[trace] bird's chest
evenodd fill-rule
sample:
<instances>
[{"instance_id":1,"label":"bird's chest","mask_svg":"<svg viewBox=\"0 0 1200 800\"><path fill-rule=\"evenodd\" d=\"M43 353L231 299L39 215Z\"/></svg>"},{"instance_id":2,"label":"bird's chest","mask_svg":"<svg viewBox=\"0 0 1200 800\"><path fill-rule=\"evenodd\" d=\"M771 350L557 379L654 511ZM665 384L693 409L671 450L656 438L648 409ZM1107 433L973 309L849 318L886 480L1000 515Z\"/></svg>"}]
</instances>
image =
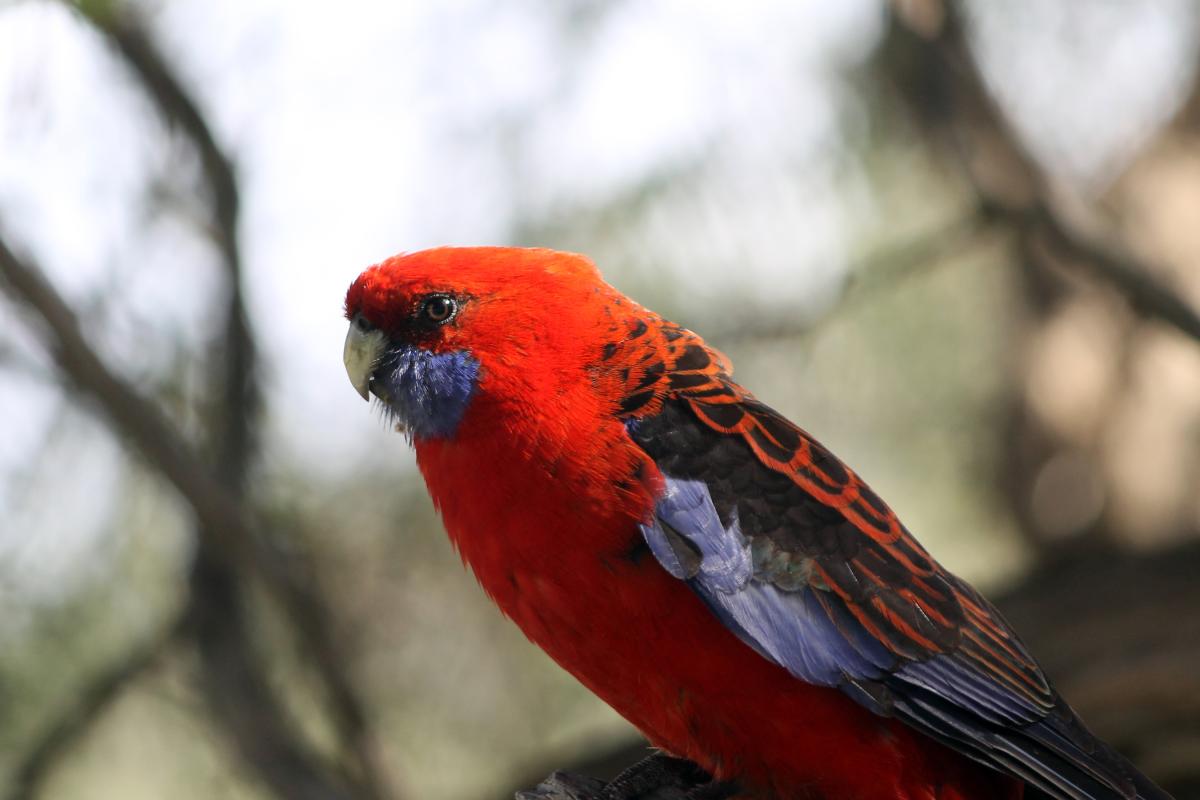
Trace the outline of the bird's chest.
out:
<instances>
[{"instance_id":1,"label":"bird's chest","mask_svg":"<svg viewBox=\"0 0 1200 800\"><path fill-rule=\"evenodd\" d=\"M648 547L638 524L649 519L665 483L653 461L628 435L620 421L568 420L559 430L543 419L535 437L494 435L514 427L513 415L489 414L489 407L479 405L467 416L456 438L417 443L418 463L450 539L491 599L529 638L594 691L621 710L623 693L650 680L647 663L684 654L691 670L696 645L711 628L720 626L690 589L662 568ZM622 674L628 668L637 670L637 676Z\"/></svg>"},{"instance_id":2,"label":"bird's chest","mask_svg":"<svg viewBox=\"0 0 1200 800\"><path fill-rule=\"evenodd\" d=\"M691 759L718 775L745 776L755 784L788 786L782 797L805 797L792 788L820 773L832 743L858 742L858 751L838 758L848 762L867 752L889 771L898 767L892 750L880 744L880 721L835 690L804 684L739 641L686 584L667 573L651 554L636 524L654 507L656 468L617 448L587 460L541 466L537 472L498 453L428 445L418 448L418 461L449 535L488 594L534 643L649 737L653 744ZM831 797L877 797L872 795L833 791ZM887 798L917 797L892 792Z\"/></svg>"},{"instance_id":3,"label":"bird's chest","mask_svg":"<svg viewBox=\"0 0 1200 800\"><path fill-rule=\"evenodd\" d=\"M434 443L418 447L418 463L453 544L494 601L535 640L539 628L585 627L585 619L619 596L621 582L642 571L646 560L652 561L636 524L647 516L653 505L653 490L644 471L654 468L633 448L607 447L592 456L583 442L577 449L530 458L486 448Z\"/></svg>"},{"instance_id":4,"label":"bird's chest","mask_svg":"<svg viewBox=\"0 0 1200 800\"><path fill-rule=\"evenodd\" d=\"M623 712L636 705L656 673L646 667L654 651L694 651L696 633L678 611L700 606L685 585L669 576L651 555L637 526L652 509L656 471L635 448L610 447L590 457L532 464L501 454L445 446L418 449L419 464L450 537L490 597L543 650L595 692ZM700 607L705 625L712 622ZM638 719L643 728L654 725Z\"/></svg>"}]
</instances>

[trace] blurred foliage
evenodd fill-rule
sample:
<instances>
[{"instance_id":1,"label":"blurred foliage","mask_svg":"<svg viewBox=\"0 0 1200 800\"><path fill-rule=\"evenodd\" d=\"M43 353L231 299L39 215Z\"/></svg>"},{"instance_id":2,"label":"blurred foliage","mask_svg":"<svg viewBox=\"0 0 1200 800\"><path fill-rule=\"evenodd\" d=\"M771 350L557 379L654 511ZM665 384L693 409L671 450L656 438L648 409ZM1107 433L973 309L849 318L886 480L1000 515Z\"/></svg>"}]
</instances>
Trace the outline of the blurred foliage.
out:
<instances>
[{"instance_id":1,"label":"blurred foliage","mask_svg":"<svg viewBox=\"0 0 1200 800\"><path fill-rule=\"evenodd\" d=\"M400 438L366 415L339 373L338 293L370 258L444 240L546 245L591 254L616 286L697 331L735 360L738 379L832 447L875 486L946 566L989 590L1012 584L1079 547L1162 548L1195 539L1200 524L1200 356L1178 325L1114 280L1046 248L1006 193L1015 184L1085 242L1098 241L1192 307L1200 303L1196 13L1186 2L1115 2L1085 11L1067 4L899 3L777 4L748 17L663 3L450 4L438 9L349 8L343 20L278 4L127 3L26 2L0 8L0 159L0 235L57 285L81 321L89 346L163 413L205 465L220 459L231 286L245 290L262 412L250 415L244 506L261 550L230 567L265 684L322 774L380 797L481 798L555 766L630 740L629 728L501 620L449 547ZM0 787L12 782L56 725L79 729L45 769L38 797L270 797L252 754L239 754L203 680L210 669L189 619L196 553L209 546L192 508L94 399L57 370L46 325L10 291L0 322L0 598ZM1111 45L1129 97L1158 98L1115 132L1120 97L1075 97L1092 78L1087 58ZM958 20L977 107L921 72L920 54L951 48ZM271 569L306 587L330 630L312 635ZM1200 750L1200 733L1184 725L1156 769L1172 777ZM347 743L347 710L335 700L339 673L365 716L363 741ZM72 710L107 673L113 690L81 717ZM362 52L353 72L304 38L315 28L333 53ZM199 117L190 118L153 77L176 79ZM220 200L223 165L244 207ZM318 665L323 634L333 664Z\"/></svg>"}]
</instances>

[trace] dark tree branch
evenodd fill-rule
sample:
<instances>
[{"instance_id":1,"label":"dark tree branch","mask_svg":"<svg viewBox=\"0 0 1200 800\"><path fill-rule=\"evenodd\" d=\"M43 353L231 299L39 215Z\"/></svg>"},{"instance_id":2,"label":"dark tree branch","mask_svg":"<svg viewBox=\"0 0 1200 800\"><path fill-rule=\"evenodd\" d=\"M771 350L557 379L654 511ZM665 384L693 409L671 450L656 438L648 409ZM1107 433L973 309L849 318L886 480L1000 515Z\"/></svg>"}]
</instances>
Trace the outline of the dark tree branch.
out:
<instances>
[{"instance_id":1,"label":"dark tree branch","mask_svg":"<svg viewBox=\"0 0 1200 800\"><path fill-rule=\"evenodd\" d=\"M216 362L222 367L219 384L225 388L216 435L218 474L235 498L240 499L254 453L253 432L259 409L259 388L256 381L256 346L244 302L241 259L238 234L239 190L233 163L222 150L197 103L136 20L119 4L89 4L78 7L85 18L110 40L168 123L182 131L199 155L212 206L212 228L226 271L226 305L223 347ZM361 796L386 797L384 773L377 761L377 751L364 706L344 668L326 605L308 575L299 575L275 551L268 539L257 541L258 558L273 563L279 582L279 596L319 674L352 778ZM210 572L221 562L210 558ZM201 584L216 588L220 582L206 581Z\"/></svg>"},{"instance_id":2,"label":"dark tree branch","mask_svg":"<svg viewBox=\"0 0 1200 800\"><path fill-rule=\"evenodd\" d=\"M318 590L320 584L307 563L294 555L289 559L268 544L273 560L290 564L286 570L289 580L281 589L286 593L289 615L322 682L326 700L339 736L345 762L342 766L345 776L361 798L397 798L401 792L388 781L381 757L381 748L369 720L364 703L345 669L345 654L334 633L334 625L329 608Z\"/></svg>"},{"instance_id":3,"label":"dark tree branch","mask_svg":"<svg viewBox=\"0 0 1200 800\"><path fill-rule=\"evenodd\" d=\"M277 797L292 800L347 800L366 796L346 785L343 776L333 775L297 732L298 725L281 706L263 668L246 617L244 590L238 585L238 572L215 558L203 545L195 557L190 576L195 641L203 663L199 679L213 713L230 737L241 760Z\"/></svg>"},{"instance_id":4,"label":"dark tree branch","mask_svg":"<svg viewBox=\"0 0 1200 800\"><path fill-rule=\"evenodd\" d=\"M734 796L726 792L715 790L711 793L698 794L708 788L706 782L681 782L669 781L650 787L644 792L633 795L611 793L611 784L580 774L556 771L533 789L515 792L515 800L610 800L610 798L624 800L634 797L638 800L721 800Z\"/></svg>"},{"instance_id":5,"label":"dark tree branch","mask_svg":"<svg viewBox=\"0 0 1200 800\"><path fill-rule=\"evenodd\" d=\"M1200 342L1200 315L1173 290L1156 277L1153 269L1125 252L1119 242L1109 245L1097 243L1078 231L1058 213L1044 172L1028 152L988 90L966 39L957 2L930 0L917 5L935 7L938 13L921 16L933 24L909 27L907 14L895 14L881 56L880 74L887 77L914 115L943 147L956 155L963 172L975 190L980 212L1009 226L1026 243L1025 252L1044 252L1062 263L1074 266L1120 292L1140 315L1162 321Z\"/></svg>"},{"instance_id":6,"label":"dark tree branch","mask_svg":"<svg viewBox=\"0 0 1200 800\"><path fill-rule=\"evenodd\" d=\"M1191 612L1200 607L1200 545L1192 534L1191 541L1163 552L1146 554L1123 552L1105 544L1102 536L1091 550L1066 554L1042 564L1009 590L992 598L1039 657L1048 675L1094 730L1128 756L1178 798L1195 797L1200 785L1200 673L1200 616Z\"/></svg>"},{"instance_id":7,"label":"dark tree branch","mask_svg":"<svg viewBox=\"0 0 1200 800\"><path fill-rule=\"evenodd\" d=\"M96 401L115 429L176 487L195 513L205 557L258 572L285 602L288 577L275 561L264 558L255 527L251 524L237 500L205 467L158 409L107 368L86 342L71 311L55 290L37 271L20 261L0 237L0 274L6 293L35 311L48 330L46 338L61 371L87 396ZM313 797L350 798L349 794L312 762L295 755L307 751L293 736L292 729L269 694L245 692L242 699L259 701L236 710L244 713L254 708L265 720L255 731L277 735L274 742L259 742L254 749L241 751L261 777L284 797L293 797L294 783L301 780L312 786ZM231 628L242 640L236 655L247 660L251 651L245 633ZM254 664L243 662L243 681L254 687ZM287 758L254 761L255 757L271 752L287 754ZM219 601L219 593L194 598L193 609L203 601ZM199 610L198 624L208 620L206 609ZM231 726L241 743L246 744L236 726Z\"/></svg>"},{"instance_id":8,"label":"dark tree branch","mask_svg":"<svg viewBox=\"0 0 1200 800\"><path fill-rule=\"evenodd\" d=\"M192 508L198 519L211 533L214 544L232 563L252 560L253 529L236 500L212 476L156 405L143 397L101 361L84 337L73 313L55 289L33 268L17 257L0 234L0 278L5 292L17 302L31 309L45 328L44 338L56 363L66 377L87 397L96 402L115 430L176 488Z\"/></svg>"},{"instance_id":9,"label":"dark tree branch","mask_svg":"<svg viewBox=\"0 0 1200 800\"><path fill-rule=\"evenodd\" d=\"M218 465L221 477L234 494L240 494L254 453L253 430L259 410L259 390L256 380L256 346L243 299L242 265L238 230L240 194L233 164L217 144L215 137L199 107L133 17L119 10L105 14L97 13L94 5L83 13L114 45L168 123L182 130L200 157L204 179L211 196L213 232L227 273L225 328L222 353L224 397L220 425Z\"/></svg>"},{"instance_id":10,"label":"dark tree branch","mask_svg":"<svg viewBox=\"0 0 1200 800\"><path fill-rule=\"evenodd\" d=\"M233 163L222 151L199 106L123 2L67 3L112 44L168 125L181 130L200 158L204 185L208 188L212 213L212 229L226 274L226 306L223 345L218 362L223 365L220 383L225 389L218 429L218 475L232 494L240 497L255 450L252 434L259 410L259 392L256 380L256 346L243 299L242 268L238 231L240 195Z\"/></svg>"},{"instance_id":11,"label":"dark tree branch","mask_svg":"<svg viewBox=\"0 0 1200 800\"><path fill-rule=\"evenodd\" d=\"M980 241L992 224L991 217L972 209L964 215L901 244L884 248L867 256L851 268L850 277L841 297L830 309L811 318L796 319L795 315L757 316L750 318L737 318L725 327L716 329L708 338L714 343L780 339L811 335L848 309L878 297L908 279L936 267L950 257L961 253Z\"/></svg>"},{"instance_id":12,"label":"dark tree branch","mask_svg":"<svg viewBox=\"0 0 1200 800\"><path fill-rule=\"evenodd\" d=\"M1106 247L1087 240L1067 227L1047 206L1040 204L1031 209L1023 223L1028 233L1042 242L1064 262L1086 268L1122 293L1136 312L1145 317L1153 317L1169 324L1195 340L1200 341L1200 315L1176 293L1154 278L1144 265L1127 255L1120 253L1116 246Z\"/></svg>"},{"instance_id":13,"label":"dark tree branch","mask_svg":"<svg viewBox=\"0 0 1200 800\"><path fill-rule=\"evenodd\" d=\"M322 681L347 763L343 770L345 781L360 797L384 797L383 783L363 705L342 666L324 603L304 577L296 576L244 515L239 505L254 450L252 431L258 408L254 342L243 300L237 228L239 202L236 177L231 163L217 145L203 114L142 30L115 5L79 5L82 16L111 41L168 123L182 131L198 152L212 204L212 228L226 272L226 306L223 345L214 362L222 368L217 384L224 387L215 436L218 478L213 478L156 408L107 370L86 344L73 313L36 271L26 267L0 242L0 266L16 295L36 309L52 330L57 362L72 381L94 395L120 431L185 495L197 513L199 551L193 587L204 591L195 600L195 628L202 656L215 660L206 674L226 675L228 683L208 682L210 701L239 744L239 755L283 797L295 796L296 780L307 781L326 797L342 793L323 775L318 761L293 734L283 709L272 696L242 622L240 584L231 578L247 567L261 574L293 621ZM253 707L274 739L270 742L245 739L244 715ZM228 609L238 607L238 613L205 614L204 602ZM282 780L277 764L286 763L294 779ZM225 690L239 699L220 696Z\"/></svg>"},{"instance_id":14,"label":"dark tree branch","mask_svg":"<svg viewBox=\"0 0 1200 800\"><path fill-rule=\"evenodd\" d=\"M515 792L516 800L728 800L741 794L733 782L714 782L709 774L692 762L655 751L633 764L607 782L578 774L555 772L533 789Z\"/></svg>"},{"instance_id":15,"label":"dark tree branch","mask_svg":"<svg viewBox=\"0 0 1200 800\"><path fill-rule=\"evenodd\" d=\"M237 232L239 197L235 172L231 161L219 146L203 112L131 12L127 4L121 0L74 2L63 0L67 6L75 10L113 45L153 102L155 108L169 125L179 128L195 148L200 158L205 181L210 190L215 234L226 263L240 266Z\"/></svg>"},{"instance_id":16,"label":"dark tree branch","mask_svg":"<svg viewBox=\"0 0 1200 800\"><path fill-rule=\"evenodd\" d=\"M186 631L187 613L180 615L157 635L133 650L122 660L99 674L74 698L69 706L32 746L21 760L14 773L12 788L7 795L8 800L30 800L37 796L42 785L62 756L87 734L120 695L160 661L171 645L177 642Z\"/></svg>"}]
</instances>

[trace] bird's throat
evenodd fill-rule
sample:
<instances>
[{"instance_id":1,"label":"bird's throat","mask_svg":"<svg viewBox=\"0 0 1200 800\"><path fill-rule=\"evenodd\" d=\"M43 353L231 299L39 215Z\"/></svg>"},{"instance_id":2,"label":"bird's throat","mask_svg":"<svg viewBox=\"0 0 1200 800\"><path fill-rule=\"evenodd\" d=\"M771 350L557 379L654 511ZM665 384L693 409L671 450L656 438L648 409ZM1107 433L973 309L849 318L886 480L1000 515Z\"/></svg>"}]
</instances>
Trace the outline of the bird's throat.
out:
<instances>
[{"instance_id":1,"label":"bird's throat","mask_svg":"<svg viewBox=\"0 0 1200 800\"><path fill-rule=\"evenodd\" d=\"M400 430L413 439L449 438L454 436L478 388L479 362L465 351L438 353L408 345L389 353L376 370L372 382L372 391L380 398L387 414Z\"/></svg>"}]
</instances>

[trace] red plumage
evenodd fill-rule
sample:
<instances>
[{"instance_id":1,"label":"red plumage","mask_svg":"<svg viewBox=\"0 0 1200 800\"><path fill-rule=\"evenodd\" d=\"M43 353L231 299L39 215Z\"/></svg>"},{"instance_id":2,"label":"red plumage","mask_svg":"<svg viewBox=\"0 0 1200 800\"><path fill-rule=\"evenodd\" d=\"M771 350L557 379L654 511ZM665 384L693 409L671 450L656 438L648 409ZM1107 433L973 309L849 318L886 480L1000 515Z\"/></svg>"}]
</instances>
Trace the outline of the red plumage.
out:
<instances>
[{"instance_id":1,"label":"red plumage","mask_svg":"<svg viewBox=\"0 0 1200 800\"><path fill-rule=\"evenodd\" d=\"M822 603L839 603L901 663L951 653L1038 710L1056 702L1041 673L990 606L932 560L866 485L822 447L732 382L726 361L695 335L663 320L607 286L587 259L543 249L443 248L393 258L363 273L346 296L347 315L432 354L467 352L478 364L478 384L453 435L414 439L418 464L452 541L489 596L536 644L666 751L691 759L719 778L735 779L754 798L818 798L872 800L984 800L1021 797L1021 782L985 767L893 717L876 714L834 687L808 683L745 644L686 582L668 573L647 550L640 525L652 518L669 476L631 436L631 425L677 403L699 428L743 442L755 470L786 476L798 490L848 523L839 535L853 537L842 560L804 556L806 573ZM438 293L455 298L457 315L451 324L421 327L422 299ZM859 597L862 581L879 584Z\"/></svg>"}]
</instances>

